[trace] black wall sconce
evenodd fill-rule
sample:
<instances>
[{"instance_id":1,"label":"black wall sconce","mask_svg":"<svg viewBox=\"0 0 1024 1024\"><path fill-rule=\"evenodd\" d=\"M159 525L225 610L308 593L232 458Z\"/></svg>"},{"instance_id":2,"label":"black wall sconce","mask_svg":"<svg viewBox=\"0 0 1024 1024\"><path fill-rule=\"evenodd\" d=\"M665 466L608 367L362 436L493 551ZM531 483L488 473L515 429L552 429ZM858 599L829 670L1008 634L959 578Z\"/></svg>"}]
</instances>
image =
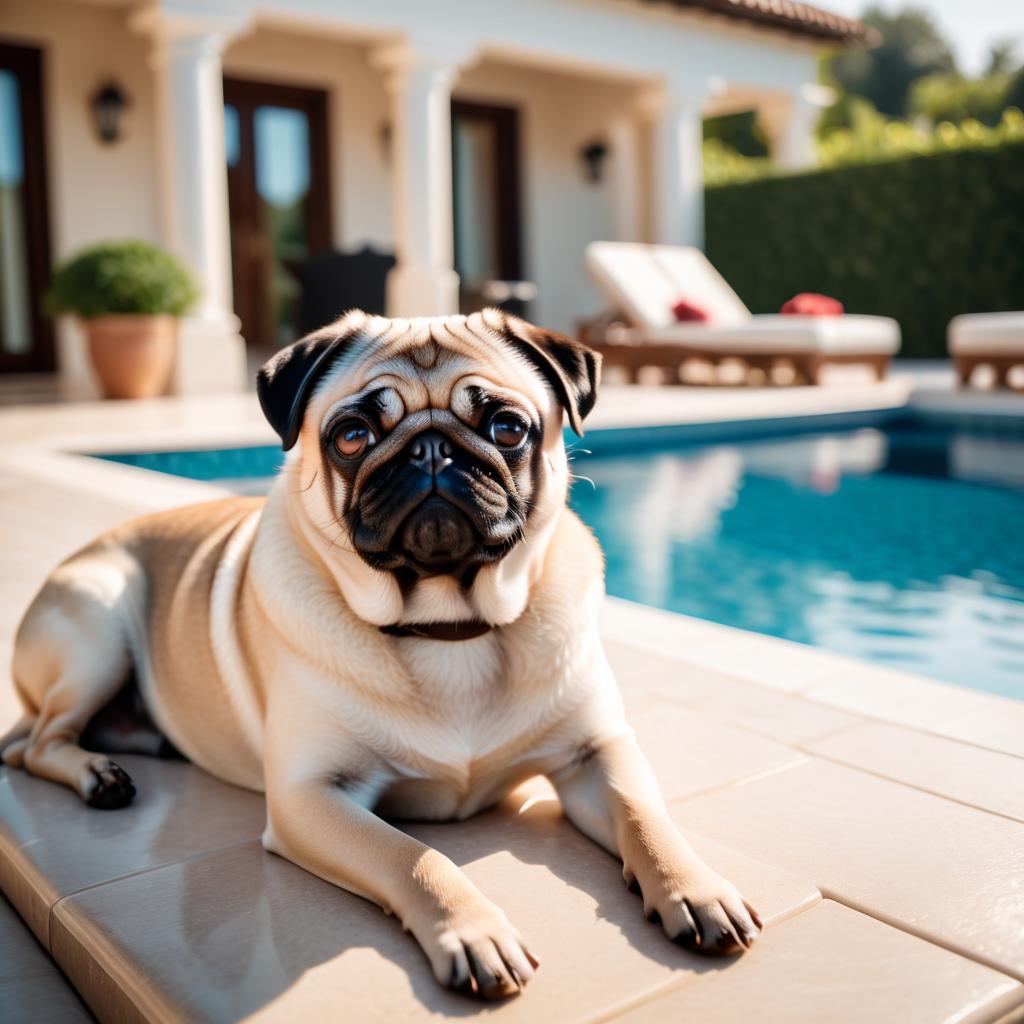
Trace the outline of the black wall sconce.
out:
<instances>
[{"instance_id":1,"label":"black wall sconce","mask_svg":"<svg viewBox=\"0 0 1024 1024\"><path fill-rule=\"evenodd\" d=\"M602 140L596 140L582 147L579 154L585 166L588 181L594 185L602 181L604 161L608 154L608 147Z\"/></svg>"},{"instance_id":2,"label":"black wall sconce","mask_svg":"<svg viewBox=\"0 0 1024 1024\"><path fill-rule=\"evenodd\" d=\"M127 96L116 82L108 81L101 86L93 96L90 102L98 138L105 144L113 144L121 138L123 115L129 103Z\"/></svg>"}]
</instances>

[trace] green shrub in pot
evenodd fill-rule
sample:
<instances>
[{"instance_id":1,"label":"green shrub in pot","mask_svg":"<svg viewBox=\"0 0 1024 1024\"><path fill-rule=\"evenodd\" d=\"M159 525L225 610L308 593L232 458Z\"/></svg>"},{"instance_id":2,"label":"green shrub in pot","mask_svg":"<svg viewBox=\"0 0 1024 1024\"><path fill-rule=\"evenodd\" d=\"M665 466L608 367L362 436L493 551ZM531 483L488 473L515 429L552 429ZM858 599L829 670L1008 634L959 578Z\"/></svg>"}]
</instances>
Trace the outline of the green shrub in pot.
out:
<instances>
[{"instance_id":1,"label":"green shrub in pot","mask_svg":"<svg viewBox=\"0 0 1024 1024\"><path fill-rule=\"evenodd\" d=\"M156 246L140 241L106 242L83 250L57 267L45 300L51 314L71 314L83 320L92 361L105 395L112 398L150 397L164 392L174 362L176 345L176 319L188 311L200 294L189 273L176 258Z\"/></svg>"}]
</instances>

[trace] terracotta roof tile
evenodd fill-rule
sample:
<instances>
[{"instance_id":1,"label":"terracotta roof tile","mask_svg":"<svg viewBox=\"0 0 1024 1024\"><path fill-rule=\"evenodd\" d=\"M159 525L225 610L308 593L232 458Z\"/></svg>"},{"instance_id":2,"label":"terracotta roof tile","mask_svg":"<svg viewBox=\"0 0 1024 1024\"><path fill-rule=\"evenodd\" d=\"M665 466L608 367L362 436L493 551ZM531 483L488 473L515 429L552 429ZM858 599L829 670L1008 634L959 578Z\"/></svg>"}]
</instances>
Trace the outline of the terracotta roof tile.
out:
<instances>
[{"instance_id":1,"label":"terracotta roof tile","mask_svg":"<svg viewBox=\"0 0 1024 1024\"><path fill-rule=\"evenodd\" d=\"M648 3L665 2L677 8L699 10L717 14L730 18L785 29L802 35L841 42L860 42L873 43L876 38L874 31L857 20L841 16L811 5L793 0L643 0Z\"/></svg>"}]
</instances>

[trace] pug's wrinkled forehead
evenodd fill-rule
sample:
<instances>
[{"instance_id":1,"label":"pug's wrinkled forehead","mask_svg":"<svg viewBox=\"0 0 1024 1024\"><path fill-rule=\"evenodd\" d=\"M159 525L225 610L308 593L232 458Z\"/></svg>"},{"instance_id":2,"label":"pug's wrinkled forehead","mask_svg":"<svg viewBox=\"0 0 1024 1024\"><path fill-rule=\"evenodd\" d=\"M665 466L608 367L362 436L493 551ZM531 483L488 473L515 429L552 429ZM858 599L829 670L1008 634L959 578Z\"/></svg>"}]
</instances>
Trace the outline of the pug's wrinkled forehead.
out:
<instances>
[{"instance_id":1,"label":"pug's wrinkled forehead","mask_svg":"<svg viewBox=\"0 0 1024 1024\"><path fill-rule=\"evenodd\" d=\"M259 371L258 392L262 408L288 450L297 442L308 411L311 423L333 416L334 406L347 401L372 403L374 413L389 430L406 416L427 409L446 410L470 424L493 402L505 402L523 408L536 422L550 409L564 409L575 432L582 434L582 421L594 404L601 357L571 338L536 327L493 308L473 315L435 318L389 319L354 311L279 352Z\"/></svg>"}]
</instances>

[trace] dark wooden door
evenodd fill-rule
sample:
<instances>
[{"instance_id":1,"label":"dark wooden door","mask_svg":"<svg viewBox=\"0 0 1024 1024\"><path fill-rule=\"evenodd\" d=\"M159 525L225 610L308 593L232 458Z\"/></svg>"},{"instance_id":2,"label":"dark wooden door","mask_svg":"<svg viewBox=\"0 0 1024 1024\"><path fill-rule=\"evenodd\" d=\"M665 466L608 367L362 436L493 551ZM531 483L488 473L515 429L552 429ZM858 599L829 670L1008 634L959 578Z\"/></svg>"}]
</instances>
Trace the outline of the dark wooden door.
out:
<instances>
[{"instance_id":1,"label":"dark wooden door","mask_svg":"<svg viewBox=\"0 0 1024 1024\"><path fill-rule=\"evenodd\" d=\"M331 248L332 242L326 91L228 78L224 82L225 121L234 303L247 343L255 349L271 351L298 338L301 316L301 269L308 258Z\"/></svg>"},{"instance_id":2,"label":"dark wooden door","mask_svg":"<svg viewBox=\"0 0 1024 1024\"><path fill-rule=\"evenodd\" d=\"M455 266L464 290L473 290L486 280L519 280L522 274L518 112L515 108L458 101L452 102L453 195Z\"/></svg>"},{"instance_id":3,"label":"dark wooden door","mask_svg":"<svg viewBox=\"0 0 1024 1024\"><path fill-rule=\"evenodd\" d=\"M52 327L42 310L42 296L48 284L50 272L48 205L42 86L42 53L37 49L0 43L0 372L48 372L56 368Z\"/></svg>"}]
</instances>

